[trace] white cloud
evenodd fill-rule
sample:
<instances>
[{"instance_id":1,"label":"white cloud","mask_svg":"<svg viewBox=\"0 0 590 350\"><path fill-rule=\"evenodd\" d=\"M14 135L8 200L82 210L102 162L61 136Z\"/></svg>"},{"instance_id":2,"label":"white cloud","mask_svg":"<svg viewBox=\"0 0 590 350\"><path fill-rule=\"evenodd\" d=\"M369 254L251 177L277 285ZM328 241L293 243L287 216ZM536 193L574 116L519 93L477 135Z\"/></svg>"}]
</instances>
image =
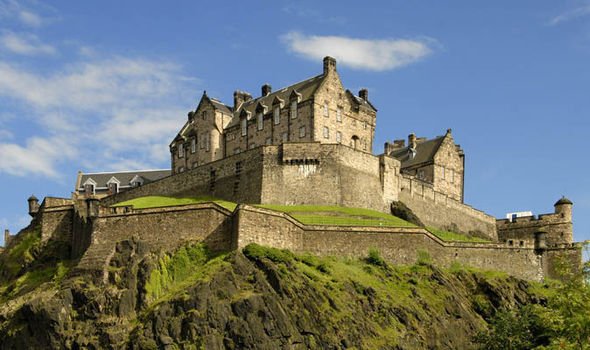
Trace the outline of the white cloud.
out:
<instances>
[{"instance_id":1,"label":"white cloud","mask_svg":"<svg viewBox=\"0 0 590 350\"><path fill-rule=\"evenodd\" d=\"M17 64L0 61L0 97L12 99L25 111L25 115L37 126L28 130L43 130L43 134L33 136L23 145L8 142L0 143L0 154L7 155L0 158L0 171L18 176L33 174L54 177L59 176L59 164L74 161L83 170L118 170L129 167L160 167L168 162L167 145L184 122L186 111L178 108L193 99L195 80L183 77L178 66L171 63L137 58L114 57L105 59L94 59L71 64L51 73L40 74Z\"/></svg>"},{"instance_id":2,"label":"white cloud","mask_svg":"<svg viewBox=\"0 0 590 350\"><path fill-rule=\"evenodd\" d=\"M11 32L5 32L0 37L0 46L5 49L13 53L30 56L41 55L54 55L57 51L53 46L41 43L37 36L30 34L19 34Z\"/></svg>"},{"instance_id":3,"label":"white cloud","mask_svg":"<svg viewBox=\"0 0 590 350\"><path fill-rule=\"evenodd\" d=\"M581 17L590 16L590 4L586 4L576 8L563 13L553 18L549 21L549 25L557 25L561 23L573 20Z\"/></svg>"},{"instance_id":4,"label":"white cloud","mask_svg":"<svg viewBox=\"0 0 590 350\"><path fill-rule=\"evenodd\" d=\"M27 26L36 28L41 26L47 22L48 18L41 15L29 7L30 4L32 7L43 8L44 12L52 10L49 6L40 3L34 2L19 1L13 0L0 0L0 18L4 18L12 20L16 20Z\"/></svg>"},{"instance_id":5,"label":"white cloud","mask_svg":"<svg viewBox=\"0 0 590 350\"><path fill-rule=\"evenodd\" d=\"M289 50L309 59L318 60L326 56L335 57L342 65L357 69L380 71L395 69L415 62L431 54L433 50L429 45L436 43L433 39L414 40L404 39L359 39L340 36L323 36L307 35L297 32L289 32L280 38L288 46Z\"/></svg>"}]
</instances>

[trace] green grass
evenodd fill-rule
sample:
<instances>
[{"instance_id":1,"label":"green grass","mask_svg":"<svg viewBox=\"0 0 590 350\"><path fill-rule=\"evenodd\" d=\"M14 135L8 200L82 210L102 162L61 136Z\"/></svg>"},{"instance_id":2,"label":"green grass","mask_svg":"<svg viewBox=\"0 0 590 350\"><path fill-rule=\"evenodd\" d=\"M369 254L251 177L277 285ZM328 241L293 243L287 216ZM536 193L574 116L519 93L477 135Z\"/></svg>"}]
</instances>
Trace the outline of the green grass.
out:
<instances>
[{"instance_id":1,"label":"green grass","mask_svg":"<svg viewBox=\"0 0 590 350\"><path fill-rule=\"evenodd\" d=\"M333 206L309 205L282 205L267 204L263 205L255 205L259 207L274 210L286 213L301 223L309 225L325 225L348 226L372 226L395 227L416 227L412 224L392 215L368 209Z\"/></svg>"},{"instance_id":2,"label":"green grass","mask_svg":"<svg viewBox=\"0 0 590 350\"><path fill-rule=\"evenodd\" d=\"M461 234L449 231L442 230L432 227L427 227L427 230L439 238L444 241L472 242L477 243L487 243L491 241L482 238Z\"/></svg>"},{"instance_id":3,"label":"green grass","mask_svg":"<svg viewBox=\"0 0 590 350\"><path fill-rule=\"evenodd\" d=\"M112 206L114 207L129 206L133 206L134 209L142 209L173 206L213 202L231 211L233 211L237 205L236 203L222 200L212 197L203 196L201 197L189 197L181 198L162 196L146 196L118 203Z\"/></svg>"}]
</instances>

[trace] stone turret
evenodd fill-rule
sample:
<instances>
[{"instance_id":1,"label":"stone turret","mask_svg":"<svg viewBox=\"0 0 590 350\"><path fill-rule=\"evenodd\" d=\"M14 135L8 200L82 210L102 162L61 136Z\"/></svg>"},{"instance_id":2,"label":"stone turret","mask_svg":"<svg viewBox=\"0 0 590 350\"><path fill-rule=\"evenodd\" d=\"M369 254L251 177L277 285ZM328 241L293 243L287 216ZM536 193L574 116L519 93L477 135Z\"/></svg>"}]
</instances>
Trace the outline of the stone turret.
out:
<instances>
[{"instance_id":1,"label":"stone turret","mask_svg":"<svg viewBox=\"0 0 590 350\"><path fill-rule=\"evenodd\" d=\"M33 195L30 195L32 196L28 198L28 211L30 216L34 218L37 214L39 210L39 202L37 198Z\"/></svg>"},{"instance_id":2,"label":"stone turret","mask_svg":"<svg viewBox=\"0 0 590 350\"><path fill-rule=\"evenodd\" d=\"M572 210L573 202L568 199L564 196L562 196L562 198L557 201L554 205L555 211L556 214L560 214L564 219L566 221L572 222Z\"/></svg>"}]
</instances>

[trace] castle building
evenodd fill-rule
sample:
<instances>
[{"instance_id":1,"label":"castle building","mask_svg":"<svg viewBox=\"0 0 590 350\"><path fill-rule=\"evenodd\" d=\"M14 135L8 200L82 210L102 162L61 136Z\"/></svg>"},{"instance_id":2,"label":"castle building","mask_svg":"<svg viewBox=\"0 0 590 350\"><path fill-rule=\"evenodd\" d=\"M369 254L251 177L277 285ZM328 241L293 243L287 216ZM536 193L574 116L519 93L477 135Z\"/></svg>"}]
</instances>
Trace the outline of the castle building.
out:
<instances>
[{"instance_id":1,"label":"castle building","mask_svg":"<svg viewBox=\"0 0 590 350\"><path fill-rule=\"evenodd\" d=\"M407 139L384 143L383 153L372 154L377 114L365 88L357 96L342 86L334 58L325 57L321 74L273 92L269 84L263 84L259 98L236 90L232 107L204 93L196 109L188 113L188 119L170 144L171 170L79 174L72 199L46 197L40 205L34 195L29 200L29 210L34 222L29 227L40 227L43 242L54 240L70 244L72 257L80 261L76 269L89 270L98 276L107 276L109 263L118 242L133 239L143 240L150 249L171 251L188 242L203 242L214 250L239 249L252 242L295 251L329 255L366 256L368 250L377 247L387 260L401 264L414 264L421 251L427 251L435 263L445 266L459 263L486 269L501 270L526 279L536 280L559 276L555 268L564 260L576 269L581 264L581 248L573 242L572 202L564 197L555 203L553 213L536 216L518 216L500 220L464 203L465 155L449 128L444 135L428 139L410 134ZM306 225L284 212L264 208L261 204L337 206L370 209L389 214L400 211L413 217L416 224L393 227L370 226ZM135 208L122 202L147 196L212 197L238 203L233 211L209 201L187 205L180 204L155 208ZM483 241L446 241L433 234L438 230L463 234Z\"/></svg>"},{"instance_id":2,"label":"castle building","mask_svg":"<svg viewBox=\"0 0 590 350\"><path fill-rule=\"evenodd\" d=\"M261 89L261 95L256 98L245 92L235 91L233 106L228 106L204 93L195 111L189 112L187 121L170 145L173 172L177 173L263 145L279 145L285 143L308 142L317 142L325 144L343 144L360 151L368 153L372 152L376 121L376 110L369 101L367 88L360 90L358 97L343 87L336 68L336 60L327 56L323 62L323 73L273 92L270 85L264 84Z\"/></svg>"}]
</instances>

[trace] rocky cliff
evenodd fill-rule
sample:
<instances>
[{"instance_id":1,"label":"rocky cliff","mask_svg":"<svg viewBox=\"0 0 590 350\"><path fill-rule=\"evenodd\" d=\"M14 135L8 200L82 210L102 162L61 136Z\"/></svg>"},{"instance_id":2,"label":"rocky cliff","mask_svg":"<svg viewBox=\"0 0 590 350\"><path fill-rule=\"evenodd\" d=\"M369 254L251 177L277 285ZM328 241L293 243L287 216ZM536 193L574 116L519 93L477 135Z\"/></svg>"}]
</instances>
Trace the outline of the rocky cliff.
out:
<instances>
[{"instance_id":1,"label":"rocky cliff","mask_svg":"<svg viewBox=\"0 0 590 350\"><path fill-rule=\"evenodd\" d=\"M488 321L497 310L544 301L532 291L540 287L499 273L475 271L459 265L445 271L432 266L426 253L412 266L391 266L383 261L376 250L361 260L303 255L252 245L240 252L210 253L203 245L188 245L172 253L150 251L144 243L133 239L119 243L107 269L106 279L73 273L76 262L65 260L64 247L42 247L35 227L28 227L0 256L1 281L0 290L0 344L3 349L264 349L476 349L473 336L488 327Z\"/></svg>"}]
</instances>

